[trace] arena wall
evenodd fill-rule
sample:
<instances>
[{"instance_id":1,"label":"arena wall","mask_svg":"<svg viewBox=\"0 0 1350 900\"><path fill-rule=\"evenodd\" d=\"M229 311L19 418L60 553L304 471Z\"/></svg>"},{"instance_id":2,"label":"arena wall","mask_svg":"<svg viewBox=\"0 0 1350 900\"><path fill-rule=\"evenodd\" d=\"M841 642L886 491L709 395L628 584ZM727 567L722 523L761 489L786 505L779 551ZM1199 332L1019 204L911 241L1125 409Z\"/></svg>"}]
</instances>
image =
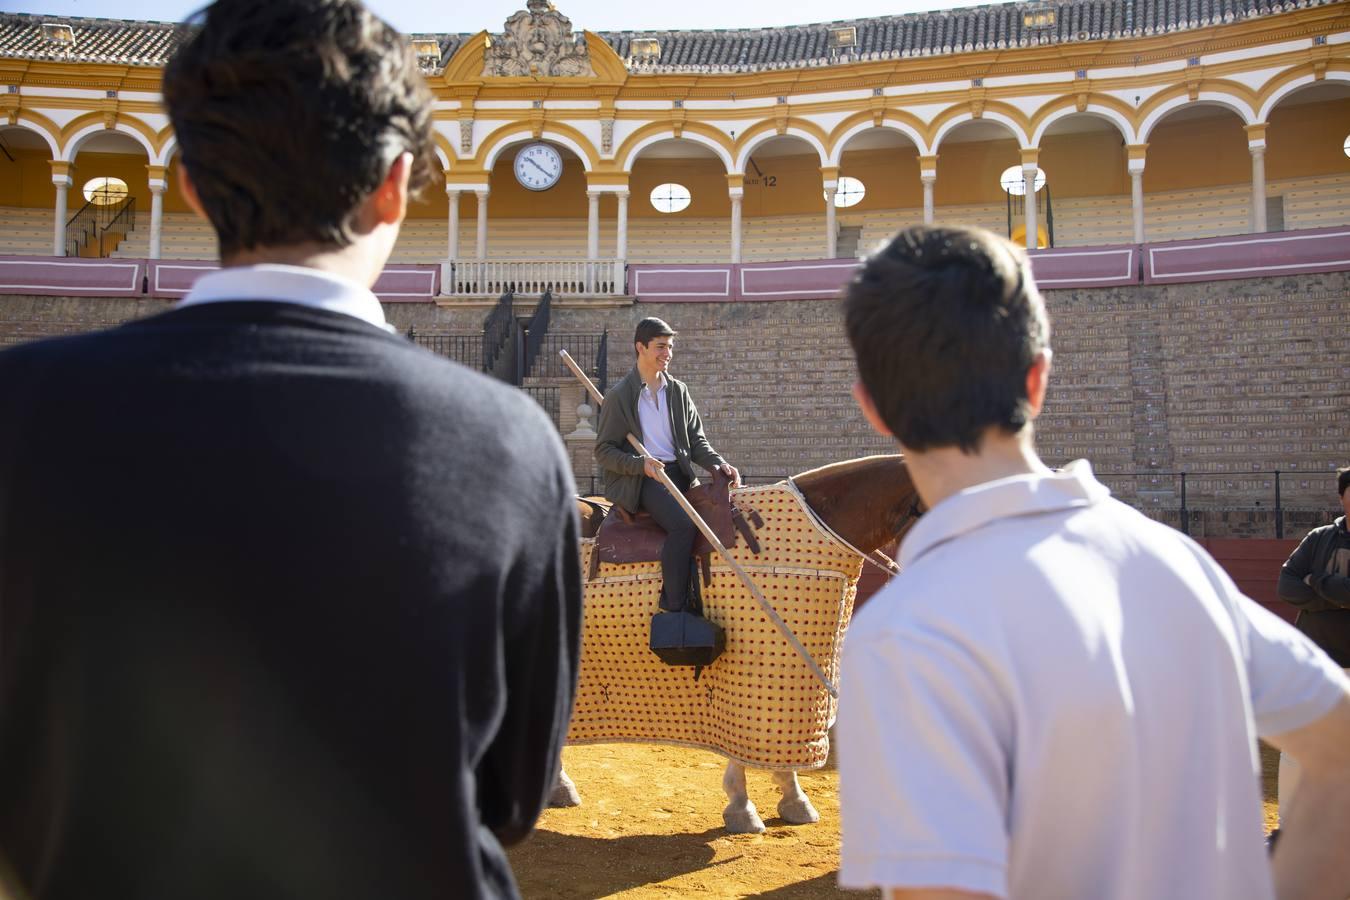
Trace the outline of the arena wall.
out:
<instances>
[{"instance_id":1,"label":"arena wall","mask_svg":"<svg viewBox=\"0 0 1350 900\"><path fill-rule=\"evenodd\" d=\"M1054 378L1037 436L1042 453L1052 465L1085 456L1119 496L1173 525L1182 526L1180 472L1186 472L1187 528L1199 537L1292 537L1328 519L1335 510L1334 468L1350 461L1345 415L1350 408L1350 350L1342 337L1350 272L1203 283L1045 292L1054 325ZM756 481L775 479L833 461L893 449L890 443L870 432L848 395L854 372L836 299L748 303L651 303L589 308L560 305L553 310L550 334L610 334L608 375L611 384L631 365L628 337L638 319L652 314L670 321L680 332L674 369L693 389L711 439L721 452ZM99 328L166 309L171 302L152 299L62 298L0 295L0 345ZM391 324L419 335L480 334L486 307L427 303L386 304ZM576 430L581 391L553 360L545 360L530 382L558 387L559 427L565 435ZM579 486L587 491L594 473L587 439L571 444Z\"/></svg>"}]
</instances>

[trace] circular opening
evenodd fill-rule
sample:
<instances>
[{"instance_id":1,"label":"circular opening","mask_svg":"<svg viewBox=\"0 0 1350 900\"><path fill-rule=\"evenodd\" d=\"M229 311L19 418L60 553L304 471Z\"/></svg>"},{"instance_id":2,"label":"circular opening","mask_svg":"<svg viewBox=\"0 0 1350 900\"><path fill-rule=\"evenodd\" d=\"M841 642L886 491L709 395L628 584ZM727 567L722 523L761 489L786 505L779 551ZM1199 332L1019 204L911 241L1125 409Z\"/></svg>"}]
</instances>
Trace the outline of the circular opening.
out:
<instances>
[{"instance_id":1,"label":"circular opening","mask_svg":"<svg viewBox=\"0 0 1350 900\"><path fill-rule=\"evenodd\" d=\"M1015 196L1021 196L1025 194L1026 188L1022 166L1010 166L1000 175L1000 185L1005 192ZM1037 167L1034 182L1034 191L1039 192L1046 184L1045 172Z\"/></svg>"},{"instance_id":2,"label":"circular opening","mask_svg":"<svg viewBox=\"0 0 1350 900\"><path fill-rule=\"evenodd\" d=\"M1346 155L1350 158L1350 136L1347 136L1343 144L1343 150Z\"/></svg>"},{"instance_id":3,"label":"circular opening","mask_svg":"<svg viewBox=\"0 0 1350 900\"><path fill-rule=\"evenodd\" d=\"M835 206L839 208L845 208L853 206L860 202L864 197L866 192L865 185L858 178L843 176L838 179L834 200Z\"/></svg>"},{"instance_id":4,"label":"circular opening","mask_svg":"<svg viewBox=\"0 0 1350 900\"><path fill-rule=\"evenodd\" d=\"M128 185L123 180L113 177L97 177L87 181L83 187L83 193L86 200L96 205L103 206L116 204L126 198L129 193Z\"/></svg>"},{"instance_id":5,"label":"circular opening","mask_svg":"<svg viewBox=\"0 0 1350 900\"><path fill-rule=\"evenodd\" d=\"M661 213L677 213L687 208L691 202L691 194L686 187L677 183L665 183L658 186L652 190L650 197L652 205Z\"/></svg>"}]
</instances>

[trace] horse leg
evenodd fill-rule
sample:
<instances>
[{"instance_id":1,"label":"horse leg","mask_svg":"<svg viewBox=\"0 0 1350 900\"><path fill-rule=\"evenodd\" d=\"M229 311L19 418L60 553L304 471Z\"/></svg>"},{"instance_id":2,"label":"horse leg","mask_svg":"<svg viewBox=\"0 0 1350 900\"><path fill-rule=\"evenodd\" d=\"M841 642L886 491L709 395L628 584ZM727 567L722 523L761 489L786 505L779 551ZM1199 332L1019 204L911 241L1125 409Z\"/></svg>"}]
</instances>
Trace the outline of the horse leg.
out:
<instances>
[{"instance_id":1,"label":"horse leg","mask_svg":"<svg viewBox=\"0 0 1350 900\"><path fill-rule=\"evenodd\" d=\"M819 814L802 790L798 781L796 772L791 770L781 771L772 771L773 779L780 789L782 796L777 806L780 817L790 824L798 825L816 823L819 819Z\"/></svg>"},{"instance_id":2,"label":"horse leg","mask_svg":"<svg viewBox=\"0 0 1350 900\"><path fill-rule=\"evenodd\" d=\"M729 801L723 812L724 825L729 833L761 833L766 829L753 803L749 800L747 790L745 768L737 762L729 761L724 774L722 785Z\"/></svg>"},{"instance_id":3,"label":"horse leg","mask_svg":"<svg viewBox=\"0 0 1350 900\"><path fill-rule=\"evenodd\" d=\"M577 807L581 805L581 799L575 785L566 773L560 763L557 776L548 799L548 806L555 808Z\"/></svg>"}]
</instances>

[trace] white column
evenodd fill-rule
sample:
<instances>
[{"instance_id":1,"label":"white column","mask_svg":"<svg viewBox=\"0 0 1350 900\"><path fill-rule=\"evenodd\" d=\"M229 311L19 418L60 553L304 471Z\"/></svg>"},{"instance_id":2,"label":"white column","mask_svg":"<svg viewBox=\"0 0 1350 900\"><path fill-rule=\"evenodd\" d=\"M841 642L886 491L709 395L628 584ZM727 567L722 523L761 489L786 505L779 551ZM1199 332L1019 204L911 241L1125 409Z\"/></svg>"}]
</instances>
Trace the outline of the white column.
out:
<instances>
[{"instance_id":1,"label":"white column","mask_svg":"<svg viewBox=\"0 0 1350 900\"><path fill-rule=\"evenodd\" d=\"M67 193L74 180L68 175L53 175L52 180L56 190L54 217L53 247L52 256L64 257L66 252Z\"/></svg>"},{"instance_id":2,"label":"white column","mask_svg":"<svg viewBox=\"0 0 1350 900\"><path fill-rule=\"evenodd\" d=\"M615 253L616 259L614 281L616 295L624 292L623 280L624 268L626 263L628 234L628 191L620 191L615 194L617 202L616 241Z\"/></svg>"},{"instance_id":3,"label":"white column","mask_svg":"<svg viewBox=\"0 0 1350 900\"><path fill-rule=\"evenodd\" d=\"M928 226L933 226L935 217L934 198L934 190L936 179L936 171L925 171L920 173L923 191L923 223Z\"/></svg>"},{"instance_id":4,"label":"white column","mask_svg":"<svg viewBox=\"0 0 1350 900\"><path fill-rule=\"evenodd\" d=\"M1252 233L1264 233L1267 229L1265 175L1264 158L1265 143L1263 139L1258 146L1255 142L1249 144L1252 162L1252 186L1251 215L1250 220Z\"/></svg>"},{"instance_id":5,"label":"white column","mask_svg":"<svg viewBox=\"0 0 1350 900\"><path fill-rule=\"evenodd\" d=\"M1024 198L1025 220L1025 245L1027 249L1032 250L1037 249L1038 245L1037 207L1035 185L1038 168L1036 163L1024 164L1022 168L1026 193Z\"/></svg>"},{"instance_id":6,"label":"white column","mask_svg":"<svg viewBox=\"0 0 1350 900\"><path fill-rule=\"evenodd\" d=\"M460 208L459 210L460 190L447 187L446 191L448 203L448 229L447 260L454 261L459 255Z\"/></svg>"},{"instance_id":7,"label":"white column","mask_svg":"<svg viewBox=\"0 0 1350 900\"><path fill-rule=\"evenodd\" d=\"M835 258L837 246L837 235L835 197L837 186L837 181L826 181L824 186L826 205L826 258L831 259Z\"/></svg>"},{"instance_id":8,"label":"white column","mask_svg":"<svg viewBox=\"0 0 1350 900\"><path fill-rule=\"evenodd\" d=\"M589 261L596 261L599 257L599 205L600 193L596 191L587 191L588 207L587 256Z\"/></svg>"},{"instance_id":9,"label":"white column","mask_svg":"<svg viewBox=\"0 0 1350 900\"><path fill-rule=\"evenodd\" d=\"M151 213L149 259L161 259L161 254L163 218L163 196L167 188L167 182L159 179L152 179L148 182L151 193Z\"/></svg>"},{"instance_id":10,"label":"white column","mask_svg":"<svg viewBox=\"0 0 1350 900\"><path fill-rule=\"evenodd\" d=\"M488 221L487 216L489 189L485 187L475 191L477 203L476 259L485 261L487 253L487 233Z\"/></svg>"},{"instance_id":11,"label":"white column","mask_svg":"<svg viewBox=\"0 0 1350 900\"><path fill-rule=\"evenodd\" d=\"M731 221L731 264L740 264L742 260L742 216L743 188L731 188L730 193Z\"/></svg>"},{"instance_id":12,"label":"white column","mask_svg":"<svg viewBox=\"0 0 1350 900\"><path fill-rule=\"evenodd\" d=\"M1144 217L1144 199L1142 179L1143 169L1142 165L1138 168L1130 168L1129 173L1131 180L1131 193L1134 243L1139 244L1145 243Z\"/></svg>"}]
</instances>

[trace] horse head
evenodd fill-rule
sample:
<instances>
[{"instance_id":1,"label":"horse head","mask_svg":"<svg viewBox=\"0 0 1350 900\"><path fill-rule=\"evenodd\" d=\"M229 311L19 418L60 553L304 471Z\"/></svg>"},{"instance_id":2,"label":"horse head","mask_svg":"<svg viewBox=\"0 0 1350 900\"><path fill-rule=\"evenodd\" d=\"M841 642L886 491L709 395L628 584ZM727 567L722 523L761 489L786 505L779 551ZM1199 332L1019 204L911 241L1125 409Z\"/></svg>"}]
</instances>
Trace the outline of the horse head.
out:
<instances>
[{"instance_id":1,"label":"horse head","mask_svg":"<svg viewBox=\"0 0 1350 900\"><path fill-rule=\"evenodd\" d=\"M799 474L791 479L815 514L843 539L866 554L899 540L923 511L902 455L876 455L831 464Z\"/></svg>"}]
</instances>

